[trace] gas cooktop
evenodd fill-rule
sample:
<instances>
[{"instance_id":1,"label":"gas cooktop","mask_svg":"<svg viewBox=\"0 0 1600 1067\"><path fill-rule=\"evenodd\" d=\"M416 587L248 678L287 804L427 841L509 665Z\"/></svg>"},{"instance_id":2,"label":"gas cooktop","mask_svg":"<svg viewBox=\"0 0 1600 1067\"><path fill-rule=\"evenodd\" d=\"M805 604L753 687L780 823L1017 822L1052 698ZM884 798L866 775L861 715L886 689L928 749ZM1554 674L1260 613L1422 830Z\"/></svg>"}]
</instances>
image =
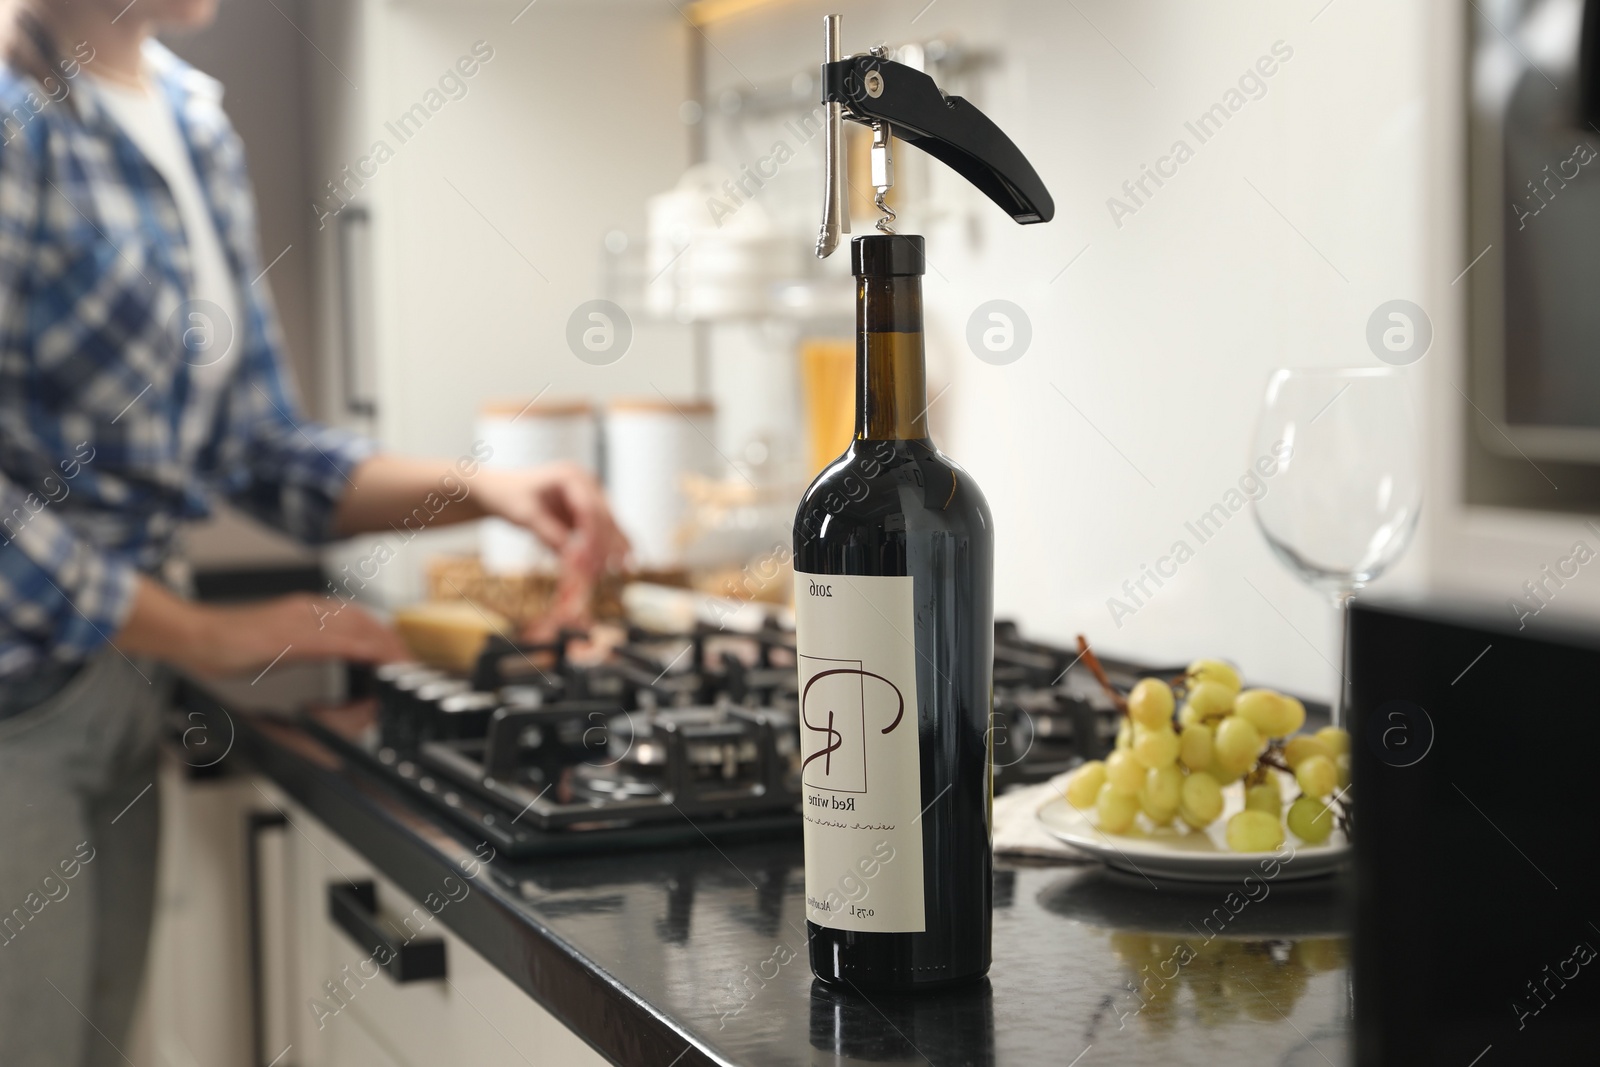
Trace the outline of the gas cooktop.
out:
<instances>
[{"instance_id":1,"label":"gas cooktop","mask_svg":"<svg viewBox=\"0 0 1600 1067\"><path fill-rule=\"evenodd\" d=\"M377 704L376 724L354 735L310 714L307 725L368 770L401 786L513 859L547 853L799 831L800 759L794 635L778 628L737 634L706 627L687 634L662 634L636 629L611 635L569 633L542 645L492 640L471 675L454 675L413 663L351 669L351 695ZM1010 622L996 624L993 742L996 790L1042 781L1111 750L1117 726L1116 711L1076 652L1024 639ZM1172 675L1182 669L1148 671L1101 657L1103 666L1123 688L1144 674Z\"/></svg>"}]
</instances>

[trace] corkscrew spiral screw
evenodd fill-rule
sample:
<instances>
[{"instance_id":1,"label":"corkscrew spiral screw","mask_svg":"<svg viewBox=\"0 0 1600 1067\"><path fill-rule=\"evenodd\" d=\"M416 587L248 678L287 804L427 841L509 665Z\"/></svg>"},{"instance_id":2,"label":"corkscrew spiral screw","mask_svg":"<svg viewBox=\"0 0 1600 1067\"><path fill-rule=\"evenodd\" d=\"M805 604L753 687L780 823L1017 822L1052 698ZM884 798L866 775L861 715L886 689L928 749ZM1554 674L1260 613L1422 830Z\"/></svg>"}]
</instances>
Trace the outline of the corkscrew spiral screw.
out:
<instances>
[{"instance_id":1,"label":"corkscrew spiral screw","mask_svg":"<svg viewBox=\"0 0 1600 1067\"><path fill-rule=\"evenodd\" d=\"M887 234L894 234L892 224L897 217L897 213L884 202L887 194L887 189L876 193L874 201L876 206L884 215L876 221L876 228L881 232Z\"/></svg>"}]
</instances>

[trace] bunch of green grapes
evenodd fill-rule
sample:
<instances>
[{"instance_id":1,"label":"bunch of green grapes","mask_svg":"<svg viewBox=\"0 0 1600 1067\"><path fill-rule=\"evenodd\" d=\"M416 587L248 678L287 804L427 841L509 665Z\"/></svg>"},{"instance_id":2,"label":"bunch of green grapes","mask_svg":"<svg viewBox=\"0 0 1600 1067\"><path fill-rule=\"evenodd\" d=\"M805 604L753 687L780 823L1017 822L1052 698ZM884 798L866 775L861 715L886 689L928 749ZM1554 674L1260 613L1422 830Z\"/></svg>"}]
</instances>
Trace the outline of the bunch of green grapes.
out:
<instances>
[{"instance_id":1,"label":"bunch of green grapes","mask_svg":"<svg viewBox=\"0 0 1600 1067\"><path fill-rule=\"evenodd\" d=\"M1285 827L1307 845L1325 842L1344 813L1342 797L1349 780L1349 735L1335 726L1301 736L1306 714L1300 700L1268 689L1242 689L1236 669L1220 660L1197 659L1174 686L1154 677L1139 681L1125 699L1113 693L1126 712L1109 758L1085 762L1068 780L1065 797L1075 808L1096 811L1100 828L1108 833L1126 833L1142 819L1157 828L1179 821L1196 831L1215 823L1224 809L1223 787L1243 781L1246 807L1228 820L1225 835L1228 847L1239 852L1272 851L1285 841ZM1292 774L1301 793L1284 812L1280 774ZM1108 685L1097 664L1089 664Z\"/></svg>"}]
</instances>

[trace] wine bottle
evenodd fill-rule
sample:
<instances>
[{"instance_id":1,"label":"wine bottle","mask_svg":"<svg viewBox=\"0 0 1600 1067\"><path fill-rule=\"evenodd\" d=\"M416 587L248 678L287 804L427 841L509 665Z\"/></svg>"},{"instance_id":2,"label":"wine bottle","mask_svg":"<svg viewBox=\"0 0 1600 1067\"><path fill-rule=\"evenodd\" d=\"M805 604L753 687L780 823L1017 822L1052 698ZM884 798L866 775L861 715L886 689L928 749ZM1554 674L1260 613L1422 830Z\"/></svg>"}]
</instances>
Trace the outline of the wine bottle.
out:
<instances>
[{"instance_id":1,"label":"wine bottle","mask_svg":"<svg viewBox=\"0 0 1600 1067\"><path fill-rule=\"evenodd\" d=\"M872 235L852 241L852 267L857 278L856 433L848 450L817 477L800 503L794 531L805 828L807 913L813 971L825 981L879 989L925 988L979 978L990 965L992 614L993 524L986 501L971 477L940 452L928 436L921 298L924 251L921 236Z\"/></svg>"},{"instance_id":2,"label":"wine bottle","mask_svg":"<svg viewBox=\"0 0 1600 1067\"><path fill-rule=\"evenodd\" d=\"M920 147L964 176L1021 223L1049 221L1054 205L1032 166L1003 132L961 97L944 94L925 73L889 60L885 49L843 58L839 16L824 19L825 201L817 255L830 255L846 225L844 118L873 127L871 173L881 232L851 242L852 272L856 279L856 422L854 439L843 455L819 474L800 502L793 532L805 853L805 904L812 969L820 980L857 989L919 990L974 980L988 972L991 954L992 704L994 526L986 501L971 477L937 449L928 435L922 310L923 238L893 233L886 197L893 183L891 151L895 136Z\"/></svg>"}]
</instances>

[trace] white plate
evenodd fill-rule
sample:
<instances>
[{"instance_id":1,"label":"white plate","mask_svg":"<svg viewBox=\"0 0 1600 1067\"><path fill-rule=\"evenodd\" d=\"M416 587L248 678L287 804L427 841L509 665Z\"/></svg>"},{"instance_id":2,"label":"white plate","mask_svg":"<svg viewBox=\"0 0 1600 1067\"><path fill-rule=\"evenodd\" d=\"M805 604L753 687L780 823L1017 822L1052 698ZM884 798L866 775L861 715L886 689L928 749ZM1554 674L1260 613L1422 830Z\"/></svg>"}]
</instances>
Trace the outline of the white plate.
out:
<instances>
[{"instance_id":1,"label":"white plate","mask_svg":"<svg viewBox=\"0 0 1600 1067\"><path fill-rule=\"evenodd\" d=\"M1243 809L1244 793L1242 782L1223 788L1225 806L1222 816L1202 832L1190 830L1177 821L1170 827L1145 830L1142 819L1127 833L1114 835L1101 832L1093 814L1074 809L1060 794L1043 804L1036 815L1046 830L1056 838L1118 870L1144 876L1189 881L1221 882L1240 879L1253 872L1260 873L1263 863L1278 855L1280 867L1274 879L1299 879L1325 875L1341 867L1349 859L1349 842L1344 832L1336 828L1327 841L1319 845L1306 845L1286 831L1285 847L1279 852L1234 852L1226 846L1225 827L1228 817ZM1287 805L1297 791L1287 776L1280 775Z\"/></svg>"}]
</instances>

